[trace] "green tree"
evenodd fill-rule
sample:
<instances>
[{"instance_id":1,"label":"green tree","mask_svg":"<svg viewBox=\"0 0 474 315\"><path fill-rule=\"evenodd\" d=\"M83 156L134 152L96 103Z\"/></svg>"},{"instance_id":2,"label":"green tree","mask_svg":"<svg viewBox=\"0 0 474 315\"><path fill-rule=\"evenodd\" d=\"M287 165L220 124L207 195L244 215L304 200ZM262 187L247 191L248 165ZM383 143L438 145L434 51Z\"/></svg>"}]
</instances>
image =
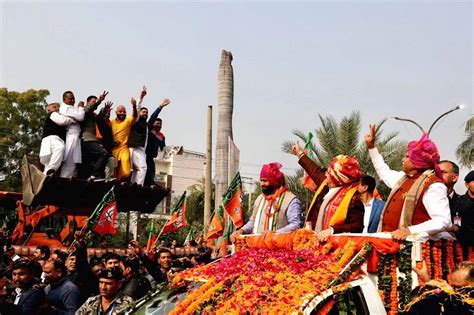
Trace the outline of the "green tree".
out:
<instances>
[{"instance_id":1,"label":"green tree","mask_svg":"<svg viewBox=\"0 0 474 315\"><path fill-rule=\"evenodd\" d=\"M205 178L202 178L199 182L189 187L188 188L188 192L186 200L186 216L187 222L198 222L203 224L204 207L205 187ZM211 209L215 208L214 207L215 199L215 184L212 182L211 205L212 205Z\"/></svg>"},{"instance_id":2,"label":"green tree","mask_svg":"<svg viewBox=\"0 0 474 315\"><path fill-rule=\"evenodd\" d=\"M310 141L310 150L313 154L315 162L323 168L327 168L334 157L340 154L351 155L356 157L364 174L376 177L376 173L369 156L367 147L361 139L361 121L359 111L354 111L348 116L343 117L341 121L337 122L332 116L324 117L319 114L319 119L321 126L315 129L317 143ZM376 130L377 142L377 147L384 159L391 169L400 170L402 166L401 161L406 152L406 141L395 140L399 132L393 132L383 135L382 125L387 121L384 119L377 124ZM289 188L293 190L298 196L303 204L303 207L308 208L310 200L307 204L308 197L307 193L300 180L302 172L297 172L295 175L287 177ZM291 153L291 148L295 141L286 141L281 145L284 152ZM307 136L303 131L298 130L294 130L293 134L299 138L305 144ZM386 186L382 186L379 181L378 188L382 195L386 197L388 190Z\"/></svg>"},{"instance_id":3,"label":"green tree","mask_svg":"<svg viewBox=\"0 0 474 315\"><path fill-rule=\"evenodd\" d=\"M474 164L474 117L472 117L467 120L465 127L466 138L458 146L456 150L456 155L461 165L467 168L471 168Z\"/></svg>"},{"instance_id":4,"label":"green tree","mask_svg":"<svg viewBox=\"0 0 474 315\"><path fill-rule=\"evenodd\" d=\"M43 121L46 114L45 109L47 104L46 99L50 92L46 90L30 90L23 92L8 91L8 88L0 88L0 111L2 114L0 117L0 173L5 175L5 180L0 183L0 190L21 191L21 185L20 164L23 155L38 155L41 141L41 134L43 125Z\"/></svg>"}]
</instances>

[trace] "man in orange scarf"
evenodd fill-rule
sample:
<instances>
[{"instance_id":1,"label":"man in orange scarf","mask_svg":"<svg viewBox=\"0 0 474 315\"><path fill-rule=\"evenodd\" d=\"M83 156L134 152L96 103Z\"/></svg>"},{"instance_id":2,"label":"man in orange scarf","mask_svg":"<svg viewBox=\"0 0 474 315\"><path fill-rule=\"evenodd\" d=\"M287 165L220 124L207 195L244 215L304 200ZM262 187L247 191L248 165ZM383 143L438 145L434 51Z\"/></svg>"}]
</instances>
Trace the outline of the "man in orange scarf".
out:
<instances>
[{"instance_id":1,"label":"man in orange scarf","mask_svg":"<svg viewBox=\"0 0 474 315\"><path fill-rule=\"evenodd\" d=\"M352 156L340 155L334 158L326 172L310 159L301 149L297 143L292 148L292 152L299 158L298 162L314 182L318 188L309 207L306 217L306 224L314 228L317 233L318 239L323 242L330 236L336 233L351 232L355 233L362 232L363 228L364 206L359 196L357 189L359 181L363 174L356 159Z\"/></svg>"},{"instance_id":2,"label":"man in orange scarf","mask_svg":"<svg viewBox=\"0 0 474 315\"><path fill-rule=\"evenodd\" d=\"M270 231L278 233L284 233L292 231L302 227L302 221L301 204L298 198L288 190L285 181L284 175L279 169L283 166L279 163L271 163L263 165L260 175L260 181L262 192L255 201L252 215L250 219L243 227L232 234L231 239L233 239L237 236L243 234L260 234Z\"/></svg>"}]
</instances>

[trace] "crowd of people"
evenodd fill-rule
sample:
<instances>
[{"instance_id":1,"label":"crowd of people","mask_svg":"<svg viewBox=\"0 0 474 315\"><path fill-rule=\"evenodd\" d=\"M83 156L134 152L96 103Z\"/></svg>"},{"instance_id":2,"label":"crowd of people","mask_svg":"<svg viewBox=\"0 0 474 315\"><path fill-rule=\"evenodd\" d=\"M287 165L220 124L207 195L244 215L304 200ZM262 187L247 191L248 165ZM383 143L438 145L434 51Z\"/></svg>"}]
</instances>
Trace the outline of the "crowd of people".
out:
<instances>
[{"instance_id":1,"label":"crowd of people","mask_svg":"<svg viewBox=\"0 0 474 315\"><path fill-rule=\"evenodd\" d=\"M210 249L198 239L185 245L197 247L197 254L179 257L173 254L177 244L176 239L166 248L164 241L158 242L158 246L152 249L149 254L135 241L130 242L127 256L121 256L113 252L109 252L101 257L87 257L87 249L82 236L78 233L76 240L69 253L57 249L53 251L46 245L37 247L32 258L19 257L7 245L7 250L3 254L3 262L0 279L0 314L119 314L130 306L132 302L144 297L151 289L157 285L168 283L175 273L197 265L209 263L211 259Z\"/></svg>"},{"instance_id":2,"label":"crowd of people","mask_svg":"<svg viewBox=\"0 0 474 315\"><path fill-rule=\"evenodd\" d=\"M128 116L124 105L119 105L116 109L116 115L115 119L110 118L113 102L107 101L97 114L96 111L108 95L106 90L99 97L92 95L87 98L86 103L82 101L76 106L74 93L70 91L63 92L62 104L54 103L48 105L46 118L44 123L40 153L40 161L44 166L44 175L58 175L65 178L73 177L96 180L104 179L109 180L128 181L143 186L154 186L155 170L154 159L165 146L165 135L161 132L162 121L158 116L162 109L171 103L166 97L148 118L148 108L141 106L148 89L144 86L137 100L131 97L132 114Z\"/></svg>"}]
</instances>

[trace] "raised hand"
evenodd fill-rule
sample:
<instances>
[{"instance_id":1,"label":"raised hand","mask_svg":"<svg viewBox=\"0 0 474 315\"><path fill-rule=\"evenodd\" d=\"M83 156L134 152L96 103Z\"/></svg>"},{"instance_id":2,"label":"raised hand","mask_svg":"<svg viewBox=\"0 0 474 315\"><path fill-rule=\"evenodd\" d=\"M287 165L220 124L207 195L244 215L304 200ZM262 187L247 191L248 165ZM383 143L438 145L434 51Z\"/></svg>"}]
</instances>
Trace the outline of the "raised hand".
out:
<instances>
[{"instance_id":1,"label":"raised hand","mask_svg":"<svg viewBox=\"0 0 474 315\"><path fill-rule=\"evenodd\" d=\"M99 97L99 101L103 101L105 99L109 92L104 90L100 96Z\"/></svg>"},{"instance_id":2,"label":"raised hand","mask_svg":"<svg viewBox=\"0 0 474 315\"><path fill-rule=\"evenodd\" d=\"M104 110L105 112L110 113L112 108L113 103L111 101L107 101L106 103L105 101Z\"/></svg>"},{"instance_id":3,"label":"raised hand","mask_svg":"<svg viewBox=\"0 0 474 315\"><path fill-rule=\"evenodd\" d=\"M131 101L131 103L134 108L136 108L137 104L137 102L132 96Z\"/></svg>"},{"instance_id":4,"label":"raised hand","mask_svg":"<svg viewBox=\"0 0 474 315\"><path fill-rule=\"evenodd\" d=\"M366 144L369 149L371 149L375 147L376 136L375 129L375 125L369 125L369 133L365 135L364 139Z\"/></svg>"},{"instance_id":5,"label":"raised hand","mask_svg":"<svg viewBox=\"0 0 474 315\"><path fill-rule=\"evenodd\" d=\"M292 147L292 153L297 156L298 156L302 153L301 149L299 145L299 142L296 142Z\"/></svg>"},{"instance_id":6,"label":"raised hand","mask_svg":"<svg viewBox=\"0 0 474 315\"><path fill-rule=\"evenodd\" d=\"M171 101L167 98L165 98L160 105L160 107L164 107L170 104Z\"/></svg>"},{"instance_id":7,"label":"raised hand","mask_svg":"<svg viewBox=\"0 0 474 315\"><path fill-rule=\"evenodd\" d=\"M147 91L146 85L145 87L144 85L140 94L140 99L143 99L144 97L145 95L146 97Z\"/></svg>"},{"instance_id":8,"label":"raised hand","mask_svg":"<svg viewBox=\"0 0 474 315\"><path fill-rule=\"evenodd\" d=\"M129 242L128 248L131 249L132 249L133 253L139 257L143 256L144 252L142 247L141 247L137 241L133 240Z\"/></svg>"}]
</instances>

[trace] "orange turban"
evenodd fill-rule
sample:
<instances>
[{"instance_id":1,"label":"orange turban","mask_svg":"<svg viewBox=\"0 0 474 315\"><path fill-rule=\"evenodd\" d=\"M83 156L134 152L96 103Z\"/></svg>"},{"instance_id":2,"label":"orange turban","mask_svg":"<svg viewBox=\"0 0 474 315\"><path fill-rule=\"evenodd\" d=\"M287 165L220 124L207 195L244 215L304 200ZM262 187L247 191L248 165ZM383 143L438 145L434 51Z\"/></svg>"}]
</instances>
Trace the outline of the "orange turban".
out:
<instances>
[{"instance_id":1,"label":"orange turban","mask_svg":"<svg viewBox=\"0 0 474 315\"><path fill-rule=\"evenodd\" d=\"M338 186L342 186L347 185L360 180L363 175L358 162L356 158L352 156L342 155L337 155L332 161L327 171L328 176L329 176L332 182Z\"/></svg>"}]
</instances>

